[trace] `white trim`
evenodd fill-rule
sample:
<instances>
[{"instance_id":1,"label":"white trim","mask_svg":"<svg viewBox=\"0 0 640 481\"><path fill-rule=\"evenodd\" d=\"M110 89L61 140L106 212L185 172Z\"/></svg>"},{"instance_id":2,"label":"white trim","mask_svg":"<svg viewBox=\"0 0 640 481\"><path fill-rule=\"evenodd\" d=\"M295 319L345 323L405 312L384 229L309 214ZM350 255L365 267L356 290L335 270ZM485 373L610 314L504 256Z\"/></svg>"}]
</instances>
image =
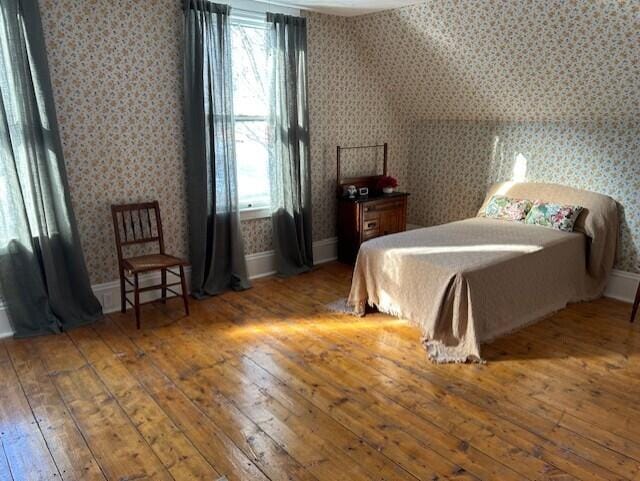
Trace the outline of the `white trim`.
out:
<instances>
[{"instance_id":1,"label":"white trim","mask_svg":"<svg viewBox=\"0 0 640 481\"><path fill-rule=\"evenodd\" d=\"M251 280L275 274L275 255L274 250L246 255L248 274ZM104 313L117 312L120 308L119 279L105 283L95 284L91 287L103 308ZM337 238L330 238L314 242L313 247L315 265L332 261L337 259ZM13 333L7 315L5 303L0 302L0 338L10 337ZM140 287L149 286L160 282L160 272L144 274L140 276ZM160 291L149 291L141 294L142 302L159 298ZM185 271L189 282L190 267L186 267Z\"/></svg>"},{"instance_id":2,"label":"white trim","mask_svg":"<svg viewBox=\"0 0 640 481\"><path fill-rule=\"evenodd\" d=\"M275 263L275 251L260 252L262 253L251 254L246 256L248 274L250 279L256 279L276 274ZM337 237L320 240L313 243L314 264L317 265L332 261L337 259Z\"/></svg>"},{"instance_id":3,"label":"white trim","mask_svg":"<svg viewBox=\"0 0 640 481\"><path fill-rule=\"evenodd\" d=\"M241 10L239 11L232 8L230 19L232 25L247 27L259 28L266 31L267 27L266 14L264 13Z\"/></svg>"},{"instance_id":4,"label":"white trim","mask_svg":"<svg viewBox=\"0 0 640 481\"><path fill-rule=\"evenodd\" d=\"M258 253L250 254L246 256L247 273L250 279L256 279L276 274L275 265L275 255L274 251L267 251Z\"/></svg>"},{"instance_id":5,"label":"white trim","mask_svg":"<svg viewBox=\"0 0 640 481\"><path fill-rule=\"evenodd\" d=\"M640 279L640 274L613 269L612 273L604 293L604 296L633 304Z\"/></svg>"},{"instance_id":6,"label":"white trim","mask_svg":"<svg viewBox=\"0 0 640 481\"><path fill-rule=\"evenodd\" d=\"M313 246L314 260L314 264L321 264L337 260L337 251L338 241L337 237L331 237L333 238L328 238L314 242Z\"/></svg>"},{"instance_id":7,"label":"white trim","mask_svg":"<svg viewBox=\"0 0 640 481\"><path fill-rule=\"evenodd\" d=\"M257 207L255 208L246 208L240 210L240 219L241 221L257 219L267 218L271 217L271 207Z\"/></svg>"},{"instance_id":8,"label":"white trim","mask_svg":"<svg viewBox=\"0 0 640 481\"><path fill-rule=\"evenodd\" d=\"M3 302L0 306L0 339L9 337L13 335L13 331L10 325L7 313L6 305Z\"/></svg>"},{"instance_id":9,"label":"white trim","mask_svg":"<svg viewBox=\"0 0 640 481\"><path fill-rule=\"evenodd\" d=\"M604 293L604 296L630 303L633 302L640 278L640 274L617 270L614 269ZM246 259L248 272L250 279L257 279L275 274L275 255L274 250L247 255ZM105 313L119 311L119 280L92 285L94 293L102 305ZM313 243L314 261L316 265L337 260L337 238L327 238ZM7 317L5 304L0 302L0 338L12 336L12 331ZM141 276L140 281L141 286L151 285L160 281L158 272ZM159 292L147 292L142 294L143 301L159 298ZM186 272L189 279L190 268L186 268Z\"/></svg>"},{"instance_id":10,"label":"white trim","mask_svg":"<svg viewBox=\"0 0 640 481\"><path fill-rule=\"evenodd\" d=\"M300 16L300 9L283 6L268 2L259 2L251 0L231 0L228 2L221 2L224 3L229 3L231 7L231 18L237 18L251 20L263 20L266 24L266 18L265 16L267 12L278 13L282 13L287 15Z\"/></svg>"}]
</instances>

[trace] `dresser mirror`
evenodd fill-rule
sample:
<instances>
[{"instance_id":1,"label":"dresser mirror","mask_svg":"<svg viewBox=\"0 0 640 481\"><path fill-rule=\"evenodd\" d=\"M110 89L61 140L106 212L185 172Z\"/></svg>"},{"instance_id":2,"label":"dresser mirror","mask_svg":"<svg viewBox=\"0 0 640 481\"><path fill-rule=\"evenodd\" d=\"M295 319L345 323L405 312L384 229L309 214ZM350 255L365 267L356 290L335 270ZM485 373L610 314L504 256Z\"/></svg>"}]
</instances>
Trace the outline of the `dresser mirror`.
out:
<instances>
[{"instance_id":1,"label":"dresser mirror","mask_svg":"<svg viewBox=\"0 0 640 481\"><path fill-rule=\"evenodd\" d=\"M379 178L387 175L388 143L383 144L355 146L338 146L336 155L337 161L337 192L338 196L343 196L347 191L349 186L353 186L359 190L363 188L368 189L369 193L375 193L377 188L376 184Z\"/></svg>"}]
</instances>

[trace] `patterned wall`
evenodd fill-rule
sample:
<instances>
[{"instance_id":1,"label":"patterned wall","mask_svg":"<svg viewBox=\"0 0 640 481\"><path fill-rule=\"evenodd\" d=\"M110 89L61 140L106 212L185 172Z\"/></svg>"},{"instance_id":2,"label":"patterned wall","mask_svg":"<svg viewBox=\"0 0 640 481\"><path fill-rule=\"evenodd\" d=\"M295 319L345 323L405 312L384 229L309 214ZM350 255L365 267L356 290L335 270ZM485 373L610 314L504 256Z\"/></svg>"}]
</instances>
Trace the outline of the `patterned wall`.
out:
<instances>
[{"instance_id":1,"label":"patterned wall","mask_svg":"<svg viewBox=\"0 0 640 481\"><path fill-rule=\"evenodd\" d=\"M353 34L351 19L313 13L309 13L308 33L309 51L309 90L311 141L311 156L313 164L312 202L314 207L314 239L324 239L335 235L336 146L380 144L386 140L389 144L389 172L399 178L401 188L406 182L406 171L409 143L409 125L393 106L367 58L363 55ZM366 158L360 157L352 160L362 161L364 170L372 168Z\"/></svg>"},{"instance_id":2,"label":"patterned wall","mask_svg":"<svg viewBox=\"0 0 640 481\"><path fill-rule=\"evenodd\" d=\"M631 122L615 121L596 123L505 123L449 121L426 121L415 126L412 158L417 161L412 164L410 222L422 225L434 225L474 216L482 201L488 186L498 181L513 180L519 174L525 176L519 180L558 183L600 192L611 196L620 204L622 225L617 268L637 272L640 258L640 157L640 120Z\"/></svg>"},{"instance_id":3,"label":"patterned wall","mask_svg":"<svg viewBox=\"0 0 640 481\"><path fill-rule=\"evenodd\" d=\"M640 118L640 18L638 1L430 0L419 5L360 17L345 18L309 13L309 88L315 241L335 235L335 145L390 142L390 170L406 188L411 177L411 221L433 223L451 218L432 206L458 192L456 212L473 211L486 183L504 174L490 160L494 127L478 122L460 138L460 126L452 123L424 124L429 120L558 121L628 120ZM163 209L168 249L180 255L187 255L181 84L181 2L173 0L87 0L40 0L61 132L75 211L93 283L116 279L115 257L108 207L113 202L158 198ZM589 135L556 123L555 130L568 133L539 142L540 124L517 127L512 146L530 145L537 163L528 174L539 179L552 177L551 172L586 172L577 179L582 186L612 194L624 205L626 221L620 267L631 270L638 252L638 181L620 174L605 152L613 154L637 169L638 149L631 144L633 129L616 137L608 126L601 132L596 123ZM270 221L255 220L242 223L247 253L271 249ZM540 160L550 152L557 161L552 164ZM600 147L588 147L595 137ZM597 175L584 171L588 164ZM508 128L500 134L511 139Z\"/></svg>"},{"instance_id":4,"label":"patterned wall","mask_svg":"<svg viewBox=\"0 0 640 481\"><path fill-rule=\"evenodd\" d=\"M109 207L112 203L158 199L161 203L167 250L180 255L186 255L186 207L184 182L181 81L181 54L179 40L181 33L181 9L173 0L143 2L124 0L41 0L41 9L60 130L74 208L92 283L111 281L117 278L115 250Z\"/></svg>"},{"instance_id":5,"label":"patterned wall","mask_svg":"<svg viewBox=\"0 0 640 481\"><path fill-rule=\"evenodd\" d=\"M589 121L638 117L640 110L640 1L631 0L429 0L416 5L355 18L352 25L376 67L376 72L404 113L412 118L424 120Z\"/></svg>"},{"instance_id":6,"label":"patterned wall","mask_svg":"<svg viewBox=\"0 0 640 481\"><path fill-rule=\"evenodd\" d=\"M553 0L429 0L416 5L352 19L353 28L362 49L397 108L412 121L410 172L410 222L429 225L472 215L482 199L486 186L494 181L512 178L514 156L520 152L528 159L527 179L535 181L555 181L609 194L620 203L623 216L618 268L637 272L640 247L640 158L638 120L640 116L640 1Z\"/></svg>"},{"instance_id":7,"label":"patterned wall","mask_svg":"<svg viewBox=\"0 0 640 481\"><path fill-rule=\"evenodd\" d=\"M181 2L170 0L133 1L129 0L40 0L57 110L73 202L92 283L108 282L117 278L116 260L109 208L110 203L157 199L161 202L167 250L183 256L188 254L184 165L182 102ZM391 164L398 175L403 175L407 156L407 142L400 140L404 130L396 125L396 118L368 67L359 56L348 24L344 19L312 14L309 23L310 112L312 128L312 164L314 215L313 232L315 241L335 235L335 146L339 143L379 142L384 139L390 142ZM267 218L242 222L246 253L271 250L271 225Z\"/></svg>"}]
</instances>

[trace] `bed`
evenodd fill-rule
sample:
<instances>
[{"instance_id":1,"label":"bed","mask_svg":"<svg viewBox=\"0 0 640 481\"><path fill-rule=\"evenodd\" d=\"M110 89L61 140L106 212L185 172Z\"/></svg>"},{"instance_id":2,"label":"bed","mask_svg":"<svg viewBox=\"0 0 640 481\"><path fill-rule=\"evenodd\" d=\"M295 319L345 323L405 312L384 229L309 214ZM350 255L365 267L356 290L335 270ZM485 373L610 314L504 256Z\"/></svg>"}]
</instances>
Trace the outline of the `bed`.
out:
<instances>
[{"instance_id":1,"label":"bed","mask_svg":"<svg viewBox=\"0 0 640 481\"><path fill-rule=\"evenodd\" d=\"M430 359L436 362L482 361L481 345L542 318L565 307L567 303L594 299L602 295L614 262L618 231L617 204L610 197L591 192L553 184L527 183L503 183L494 185L489 191L477 217L442 225L408 231L371 240L362 244L356 261L348 304L360 315L364 315L367 305L375 306L380 311L406 319L422 330L424 344ZM488 201L496 193L512 197L581 205L584 209L578 218L573 233L517 222L486 218L483 214Z\"/></svg>"}]
</instances>

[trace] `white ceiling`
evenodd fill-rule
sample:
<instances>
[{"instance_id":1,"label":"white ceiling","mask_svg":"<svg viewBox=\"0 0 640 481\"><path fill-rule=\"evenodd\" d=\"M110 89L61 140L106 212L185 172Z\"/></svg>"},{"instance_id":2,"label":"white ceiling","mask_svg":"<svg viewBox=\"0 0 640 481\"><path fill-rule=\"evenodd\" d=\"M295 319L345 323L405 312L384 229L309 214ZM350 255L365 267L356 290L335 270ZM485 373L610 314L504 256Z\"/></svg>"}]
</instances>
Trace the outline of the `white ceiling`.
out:
<instances>
[{"instance_id":1,"label":"white ceiling","mask_svg":"<svg viewBox=\"0 0 640 481\"><path fill-rule=\"evenodd\" d=\"M276 0L272 1L266 0L257 0L261 3L273 5L277 5L315 11L328 14L347 16L353 16L382 11L419 3L422 0ZM231 0L232 5L234 0Z\"/></svg>"}]
</instances>

